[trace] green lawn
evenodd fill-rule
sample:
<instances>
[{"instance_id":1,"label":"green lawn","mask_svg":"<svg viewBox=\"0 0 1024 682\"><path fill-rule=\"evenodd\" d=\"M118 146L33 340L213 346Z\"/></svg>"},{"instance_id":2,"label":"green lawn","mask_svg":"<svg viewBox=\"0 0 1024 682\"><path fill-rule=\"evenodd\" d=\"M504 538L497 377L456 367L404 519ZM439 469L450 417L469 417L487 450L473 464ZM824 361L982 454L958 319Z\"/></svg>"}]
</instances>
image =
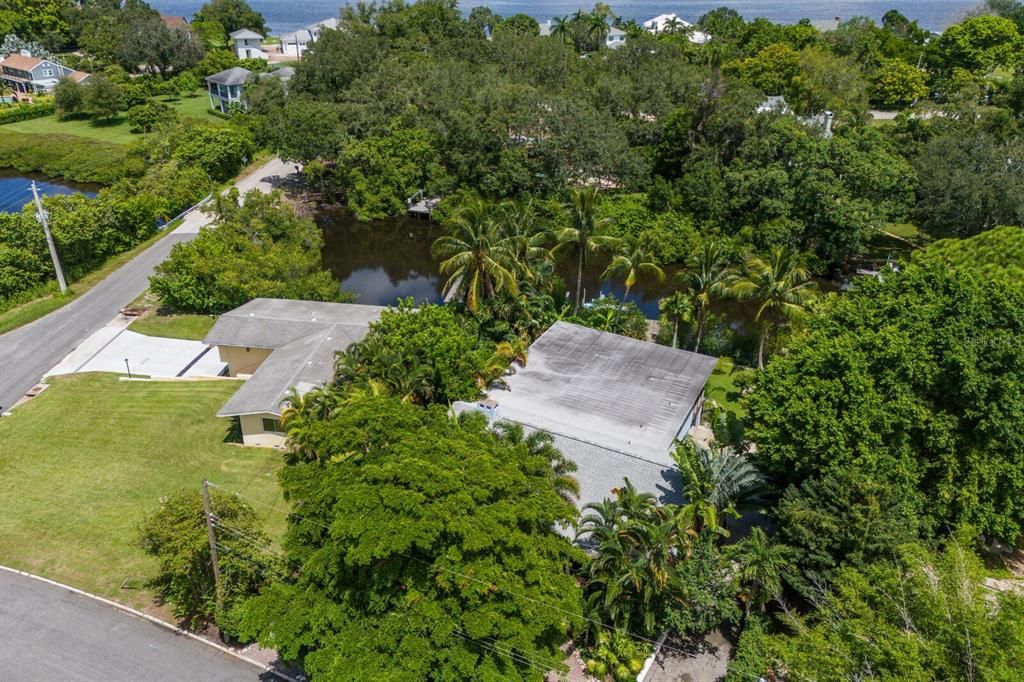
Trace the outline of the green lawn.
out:
<instances>
[{"instance_id":1,"label":"green lawn","mask_svg":"<svg viewBox=\"0 0 1024 682\"><path fill-rule=\"evenodd\" d=\"M201 340L205 337L216 321L216 316L188 314L162 314L157 311L146 315L132 322L129 330L145 335L178 339Z\"/></svg>"},{"instance_id":2,"label":"green lawn","mask_svg":"<svg viewBox=\"0 0 1024 682\"><path fill-rule=\"evenodd\" d=\"M226 120L207 114L210 107L209 97L204 89L190 95L179 99L158 98L159 102L171 106L180 116L187 117L201 118L203 121L218 124L225 124Z\"/></svg>"},{"instance_id":3,"label":"green lawn","mask_svg":"<svg viewBox=\"0 0 1024 682\"><path fill-rule=\"evenodd\" d=\"M739 403L741 392L735 382L735 372L739 370L731 358L723 357L718 362L706 386L705 395L707 399L714 400L727 412L733 412L737 418L744 418L746 413Z\"/></svg>"},{"instance_id":4,"label":"green lawn","mask_svg":"<svg viewBox=\"0 0 1024 682\"><path fill-rule=\"evenodd\" d=\"M130 127L123 116L112 119L110 123L95 122L87 120L75 120L61 121L57 119L56 114L45 117L5 124L2 128L3 131L9 131L36 134L63 134L72 135L116 143L126 144L139 137L130 132Z\"/></svg>"},{"instance_id":5,"label":"green lawn","mask_svg":"<svg viewBox=\"0 0 1024 682\"><path fill-rule=\"evenodd\" d=\"M223 443L229 423L214 414L241 384L231 380L208 381L126 382L111 374L84 374L52 379L50 388L0 421L0 511L0 564L36 573L139 608L155 611L152 592L143 586L155 574L156 564L136 546L137 527L144 516L157 507L162 496L182 488L198 489L204 478L268 504L283 505L276 477L282 458L276 450L242 447ZM254 504L272 536L279 537L284 527L283 515ZM127 578L132 589L120 589Z\"/></svg>"}]
</instances>

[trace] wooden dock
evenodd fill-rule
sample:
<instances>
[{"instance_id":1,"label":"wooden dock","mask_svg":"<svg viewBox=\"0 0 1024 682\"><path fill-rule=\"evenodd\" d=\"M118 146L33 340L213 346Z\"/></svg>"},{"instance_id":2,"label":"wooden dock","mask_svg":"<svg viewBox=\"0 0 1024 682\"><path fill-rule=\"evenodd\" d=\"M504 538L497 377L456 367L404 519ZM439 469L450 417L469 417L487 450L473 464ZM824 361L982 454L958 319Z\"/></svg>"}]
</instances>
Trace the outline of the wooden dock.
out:
<instances>
[{"instance_id":1,"label":"wooden dock","mask_svg":"<svg viewBox=\"0 0 1024 682\"><path fill-rule=\"evenodd\" d=\"M433 211L440 202L440 197L423 197L421 196L418 201L408 203L408 214L413 217L429 219Z\"/></svg>"}]
</instances>

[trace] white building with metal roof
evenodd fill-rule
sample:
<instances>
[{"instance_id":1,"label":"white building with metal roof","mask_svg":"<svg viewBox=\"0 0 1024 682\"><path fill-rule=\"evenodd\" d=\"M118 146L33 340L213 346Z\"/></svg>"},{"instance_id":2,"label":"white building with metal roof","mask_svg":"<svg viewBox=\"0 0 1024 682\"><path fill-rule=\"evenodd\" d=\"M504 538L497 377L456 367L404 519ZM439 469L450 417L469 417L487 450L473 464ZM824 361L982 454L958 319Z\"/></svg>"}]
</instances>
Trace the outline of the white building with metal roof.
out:
<instances>
[{"instance_id":1,"label":"white building with metal roof","mask_svg":"<svg viewBox=\"0 0 1024 682\"><path fill-rule=\"evenodd\" d=\"M552 434L558 448L578 465L576 476L580 484L580 505L603 500L627 478L640 490L655 494L663 502L680 502L682 486L671 455L676 440L685 437L700 421L705 385L717 362L716 358L558 321L529 348L527 365L504 379L507 387L490 390L487 401L455 404L456 411L481 410L491 419L509 421Z\"/></svg>"},{"instance_id":2,"label":"white building with metal roof","mask_svg":"<svg viewBox=\"0 0 1024 682\"><path fill-rule=\"evenodd\" d=\"M239 417L244 445L276 447L284 444L284 436L280 423L282 404L292 387L302 394L333 379L335 354L365 337L371 323L377 320L384 307L366 305L257 298L221 316L203 341L209 345L217 345L221 360L227 364L229 376L247 379L245 383L219 411L218 417Z\"/></svg>"},{"instance_id":3,"label":"white building with metal roof","mask_svg":"<svg viewBox=\"0 0 1024 682\"><path fill-rule=\"evenodd\" d=\"M269 60L269 55L262 50L262 43L264 36L252 30L243 28L235 31L229 34L234 44L234 49L239 59L258 59Z\"/></svg>"}]
</instances>

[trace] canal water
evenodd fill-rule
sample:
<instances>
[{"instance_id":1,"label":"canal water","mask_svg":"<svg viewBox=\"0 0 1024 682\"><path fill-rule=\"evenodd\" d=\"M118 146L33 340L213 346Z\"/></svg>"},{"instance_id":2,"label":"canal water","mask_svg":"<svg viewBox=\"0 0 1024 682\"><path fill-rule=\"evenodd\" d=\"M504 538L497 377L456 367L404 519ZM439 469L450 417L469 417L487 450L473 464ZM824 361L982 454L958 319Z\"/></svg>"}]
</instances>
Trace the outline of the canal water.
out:
<instances>
[{"instance_id":1,"label":"canal water","mask_svg":"<svg viewBox=\"0 0 1024 682\"><path fill-rule=\"evenodd\" d=\"M24 206L32 201L31 183L34 179L41 196L47 196L67 194L83 194L89 197L94 197L99 190L101 186L88 183L78 183L50 178L38 173L25 173L12 169L0 169L0 212L20 212Z\"/></svg>"},{"instance_id":2,"label":"canal water","mask_svg":"<svg viewBox=\"0 0 1024 682\"><path fill-rule=\"evenodd\" d=\"M323 258L324 265L339 279L343 290L356 292L359 304L390 305L400 298L411 296L416 302L441 302L445 278L439 274L438 264L431 254L431 244L443 232L440 227L425 220L404 217L386 221L368 223L356 221L342 207L320 210L316 220L323 230L325 243ZM625 292L621 281L602 281L601 277L610 259L604 256L590 257L583 279L585 294L588 299L613 292L620 300ZM658 318L658 300L669 292L669 282L641 281L630 292L629 300L636 303L648 318ZM568 259L557 267L570 293L575 286L575 263Z\"/></svg>"}]
</instances>

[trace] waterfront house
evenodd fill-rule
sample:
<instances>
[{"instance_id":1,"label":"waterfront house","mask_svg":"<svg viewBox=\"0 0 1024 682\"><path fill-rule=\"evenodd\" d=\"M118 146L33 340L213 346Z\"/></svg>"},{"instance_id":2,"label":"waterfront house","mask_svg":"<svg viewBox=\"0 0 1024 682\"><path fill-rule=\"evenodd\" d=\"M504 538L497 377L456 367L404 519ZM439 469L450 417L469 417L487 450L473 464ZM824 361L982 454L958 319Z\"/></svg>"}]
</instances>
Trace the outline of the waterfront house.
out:
<instances>
[{"instance_id":1,"label":"waterfront house","mask_svg":"<svg viewBox=\"0 0 1024 682\"><path fill-rule=\"evenodd\" d=\"M191 29L188 19L182 16L170 15L160 15L161 20L166 27L173 30L177 30L190 31Z\"/></svg>"},{"instance_id":2,"label":"waterfront house","mask_svg":"<svg viewBox=\"0 0 1024 682\"><path fill-rule=\"evenodd\" d=\"M331 18L317 22L299 30L285 34L281 36L281 50L284 55L301 58L307 50L310 44L319 38L324 30L336 30L339 24L337 19Z\"/></svg>"},{"instance_id":3,"label":"waterfront house","mask_svg":"<svg viewBox=\"0 0 1024 682\"><path fill-rule=\"evenodd\" d=\"M262 49L262 44L263 36L249 29L240 29L229 34L230 37L234 43L234 47L236 54L239 59L258 59L269 60L269 56Z\"/></svg>"},{"instance_id":4,"label":"waterfront house","mask_svg":"<svg viewBox=\"0 0 1024 682\"><path fill-rule=\"evenodd\" d=\"M638 490L654 494L663 502L680 502L682 485L671 455L676 440L685 438L701 419L705 385L717 362L715 358L564 322L557 322L530 346L527 364L504 377L502 386L490 389L485 400L452 405L457 412L480 410L492 420L519 423L528 431L544 431L552 435L559 450L578 465L575 475L580 485L579 505L603 500L628 477Z\"/></svg>"},{"instance_id":5,"label":"waterfront house","mask_svg":"<svg viewBox=\"0 0 1024 682\"><path fill-rule=\"evenodd\" d=\"M86 83L91 75L74 70L50 59L34 57L24 54L14 54L0 61L0 80L13 91L16 98L21 98L39 93L51 92L62 78L68 78L79 83Z\"/></svg>"},{"instance_id":6,"label":"waterfront house","mask_svg":"<svg viewBox=\"0 0 1024 682\"><path fill-rule=\"evenodd\" d=\"M686 32L690 41L697 44L703 44L709 41L711 37L710 35L695 29L694 25L682 19L674 13L663 14L643 22L641 25L649 32L655 34L660 34L673 31Z\"/></svg>"},{"instance_id":7,"label":"waterfront house","mask_svg":"<svg viewBox=\"0 0 1024 682\"><path fill-rule=\"evenodd\" d=\"M335 354L365 337L372 322L376 321L385 308L367 305L258 298L220 316L203 343L217 346L221 361L227 364L229 376L247 380L221 409L217 416L239 419L244 445L281 447L285 439L281 424L282 405L293 388L301 395L333 379Z\"/></svg>"}]
</instances>

